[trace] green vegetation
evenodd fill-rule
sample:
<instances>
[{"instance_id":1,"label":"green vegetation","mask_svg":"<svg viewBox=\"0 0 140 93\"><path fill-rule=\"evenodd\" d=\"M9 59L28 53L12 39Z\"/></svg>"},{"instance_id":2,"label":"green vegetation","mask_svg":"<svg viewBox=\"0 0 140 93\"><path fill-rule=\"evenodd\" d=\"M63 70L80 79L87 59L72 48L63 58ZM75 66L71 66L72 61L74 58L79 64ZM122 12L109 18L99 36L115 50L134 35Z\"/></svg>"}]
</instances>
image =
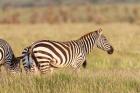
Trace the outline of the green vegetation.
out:
<instances>
[{"instance_id":1,"label":"green vegetation","mask_svg":"<svg viewBox=\"0 0 140 93\"><path fill-rule=\"evenodd\" d=\"M0 93L38 93L140 93L140 41L139 43L140 37L140 26L135 24L123 23L116 23L100 25L96 25L93 23L77 23L73 24L69 23L70 24L63 24L55 25L45 24L23 25L25 24L17 25L0 25L0 37L8 41L12 47L15 52L16 56L20 56L22 49L29 45L33 42L37 40L43 39L47 39L60 41L64 41L77 39L84 34L97 29L101 27L103 29L103 33L108 39L114 47L115 50L113 55L109 55L105 52L96 48L92 52L87 58L88 64L86 69L81 68L80 72L74 72L69 69L63 69L55 70L52 75L45 75L39 76L25 75L23 72L21 75L17 75L13 76L6 75L3 72L0 77Z\"/></svg>"}]
</instances>

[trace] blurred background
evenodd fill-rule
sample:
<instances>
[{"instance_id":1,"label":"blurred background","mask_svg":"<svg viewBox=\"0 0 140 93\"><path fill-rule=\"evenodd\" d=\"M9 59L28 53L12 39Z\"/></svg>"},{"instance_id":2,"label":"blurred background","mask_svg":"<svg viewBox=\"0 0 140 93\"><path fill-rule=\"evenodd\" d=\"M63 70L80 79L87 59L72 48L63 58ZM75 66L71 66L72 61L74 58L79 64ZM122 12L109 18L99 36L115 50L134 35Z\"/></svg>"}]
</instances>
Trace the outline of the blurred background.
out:
<instances>
[{"instance_id":1,"label":"blurred background","mask_svg":"<svg viewBox=\"0 0 140 93\"><path fill-rule=\"evenodd\" d=\"M15 24L30 23L28 24L45 23L53 24L62 23L77 23L93 22L97 24L111 23L114 22L126 22L139 24L140 22L140 4L139 6L140 0L0 0L0 24Z\"/></svg>"}]
</instances>

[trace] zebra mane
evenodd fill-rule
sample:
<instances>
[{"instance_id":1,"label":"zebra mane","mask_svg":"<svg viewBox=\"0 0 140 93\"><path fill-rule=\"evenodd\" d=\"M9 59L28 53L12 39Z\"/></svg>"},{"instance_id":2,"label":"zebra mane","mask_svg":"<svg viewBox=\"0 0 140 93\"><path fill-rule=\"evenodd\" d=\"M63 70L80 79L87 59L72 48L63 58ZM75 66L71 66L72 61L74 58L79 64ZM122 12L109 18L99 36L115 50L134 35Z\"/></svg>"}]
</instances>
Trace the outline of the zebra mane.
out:
<instances>
[{"instance_id":1,"label":"zebra mane","mask_svg":"<svg viewBox=\"0 0 140 93\"><path fill-rule=\"evenodd\" d=\"M79 39L82 39L86 37L87 36L89 36L93 34L98 34L97 30L95 31L93 31L86 34L80 37Z\"/></svg>"}]
</instances>

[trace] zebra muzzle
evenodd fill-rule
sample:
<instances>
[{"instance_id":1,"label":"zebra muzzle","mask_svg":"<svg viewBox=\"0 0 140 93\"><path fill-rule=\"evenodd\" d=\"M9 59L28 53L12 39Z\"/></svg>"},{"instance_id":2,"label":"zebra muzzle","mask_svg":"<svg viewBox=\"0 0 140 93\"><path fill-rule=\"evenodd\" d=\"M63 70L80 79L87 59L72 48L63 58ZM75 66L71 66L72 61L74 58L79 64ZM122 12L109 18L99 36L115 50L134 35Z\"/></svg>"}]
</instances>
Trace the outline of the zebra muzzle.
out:
<instances>
[{"instance_id":1,"label":"zebra muzzle","mask_svg":"<svg viewBox=\"0 0 140 93\"><path fill-rule=\"evenodd\" d=\"M110 46L110 49L106 52L109 54L113 54L114 50L112 46Z\"/></svg>"}]
</instances>

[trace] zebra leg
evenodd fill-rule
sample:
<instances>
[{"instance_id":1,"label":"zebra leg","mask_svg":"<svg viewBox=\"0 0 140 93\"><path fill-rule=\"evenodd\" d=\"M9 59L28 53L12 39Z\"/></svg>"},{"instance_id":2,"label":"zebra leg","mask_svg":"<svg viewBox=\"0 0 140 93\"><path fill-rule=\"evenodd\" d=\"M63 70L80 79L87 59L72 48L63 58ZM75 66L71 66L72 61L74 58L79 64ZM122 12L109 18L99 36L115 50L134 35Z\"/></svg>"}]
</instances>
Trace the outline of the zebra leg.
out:
<instances>
[{"instance_id":1,"label":"zebra leg","mask_svg":"<svg viewBox=\"0 0 140 93\"><path fill-rule=\"evenodd\" d=\"M74 68L73 66L72 74L76 75L78 77L80 72L80 68L75 66Z\"/></svg>"},{"instance_id":2,"label":"zebra leg","mask_svg":"<svg viewBox=\"0 0 140 93\"><path fill-rule=\"evenodd\" d=\"M80 62L76 63L71 65L71 66L73 69L72 73L74 73L78 74L80 71ZM79 64L78 65L78 63L79 63Z\"/></svg>"},{"instance_id":3,"label":"zebra leg","mask_svg":"<svg viewBox=\"0 0 140 93\"><path fill-rule=\"evenodd\" d=\"M36 62L33 62L29 70L30 73L31 71L31 74L39 75L40 73L40 72L38 68L35 63Z\"/></svg>"},{"instance_id":4,"label":"zebra leg","mask_svg":"<svg viewBox=\"0 0 140 93\"><path fill-rule=\"evenodd\" d=\"M5 70L8 75L10 71L10 66L7 65L9 64L5 64L3 65Z\"/></svg>"},{"instance_id":5,"label":"zebra leg","mask_svg":"<svg viewBox=\"0 0 140 93\"><path fill-rule=\"evenodd\" d=\"M0 71L1 73L1 69L2 65L0 63Z\"/></svg>"},{"instance_id":6,"label":"zebra leg","mask_svg":"<svg viewBox=\"0 0 140 93\"><path fill-rule=\"evenodd\" d=\"M44 68L40 68L41 75L42 74L52 74L53 73L53 69L51 67L48 67Z\"/></svg>"},{"instance_id":7,"label":"zebra leg","mask_svg":"<svg viewBox=\"0 0 140 93\"><path fill-rule=\"evenodd\" d=\"M45 74L52 73L53 70L50 64L50 61L42 61L44 62L39 62L39 69L41 73L41 74Z\"/></svg>"},{"instance_id":8,"label":"zebra leg","mask_svg":"<svg viewBox=\"0 0 140 93\"><path fill-rule=\"evenodd\" d=\"M83 68L86 68L87 64L87 61L85 60L82 65Z\"/></svg>"},{"instance_id":9,"label":"zebra leg","mask_svg":"<svg viewBox=\"0 0 140 93\"><path fill-rule=\"evenodd\" d=\"M1 66L0 68L0 73L1 71Z\"/></svg>"},{"instance_id":10,"label":"zebra leg","mask_svg":"<svg viewBox=\"0 0 140 93\"><path fill-rule=\"evenodd\" d=\"M40 74L40 72L38 68L38 67L35 66L34 69L33 74L38 75ZM31 71L31 73L32 73L32 72Z\"/></svg>"},{"instance_id":11,"label":"zebra leg","mask_svg":"<svg viewBox=\"0 0 140 93\"><path fill-rule=\"evenodd\" d=\"M81 64L85 69L87 61L83 59L84 61L81 60L72 65L73 69L74 67L74 72L76 72L78 74L80 71Z\"/></svg>"},{"instance_id":12,"label":"zebra leg","mask_svg":"<svg viewBox=\"0 0 140 93\"><path fill-rule=\"evenodd\" d=\"M52 75L54 68L52 66L50 69L50 74Z\"/></svg>"},{"instance_id":13,"label":"zebra leg","mask_svg":"<svg viewBox=\"0 0 140 93\"><path fill-rule=\"evenodd\" d=\"M1 60L0 63L0 73L1 71L2 66L4 66L5 69L5 65L3 60Z\"/></svg>"}]
</instances>

